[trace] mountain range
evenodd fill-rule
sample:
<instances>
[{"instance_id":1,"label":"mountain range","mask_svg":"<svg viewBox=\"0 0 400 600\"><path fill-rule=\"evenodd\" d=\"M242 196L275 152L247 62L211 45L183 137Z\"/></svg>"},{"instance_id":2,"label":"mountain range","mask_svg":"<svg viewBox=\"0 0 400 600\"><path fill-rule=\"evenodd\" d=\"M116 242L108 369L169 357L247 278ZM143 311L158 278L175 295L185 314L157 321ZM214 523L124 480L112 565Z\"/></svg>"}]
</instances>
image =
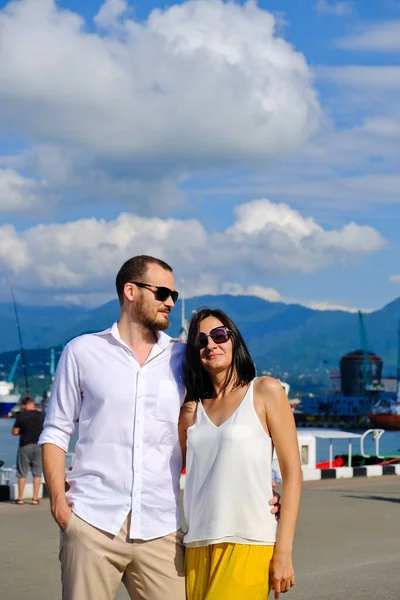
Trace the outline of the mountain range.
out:
<instances>
[{"instance_id":1,"label":"mountain range","mask_svg":"<svg viewBox=\"0 0 400 600\"><path fill-rule=\"evenodd\" d=\"M221 295L217 296L202 296L186 300L186 314L190 315L197 308L207 306L222 309L235 321L242 333L259 370L266 370L274 372L305 373L309 374L318 370L337 369L341 355L361 347L358 315L342 311L317 311L300 305L271 302L252 296L239 296ZM77 307L18 305L18 312L24 348L47 348L61 346L77 335L107 328L118 318L119 306L116 300L93 309ZM383 357L385 374L395 374L397 364L398 326L400 315L400 297L381 309L363 316L369 349ZM13 304L0 304L0 353L15 351L19 347ZM171 315L170 335L177 336L180 330L181 306L179 300Z\"/></svg>"}]
</instances>

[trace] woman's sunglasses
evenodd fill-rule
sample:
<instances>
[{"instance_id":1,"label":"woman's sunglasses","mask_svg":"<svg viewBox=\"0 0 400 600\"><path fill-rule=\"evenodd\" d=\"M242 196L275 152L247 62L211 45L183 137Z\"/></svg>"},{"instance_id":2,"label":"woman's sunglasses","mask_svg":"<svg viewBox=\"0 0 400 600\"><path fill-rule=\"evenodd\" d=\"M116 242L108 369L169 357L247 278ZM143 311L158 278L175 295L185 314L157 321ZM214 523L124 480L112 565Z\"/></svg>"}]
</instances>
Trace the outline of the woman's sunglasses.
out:
<instances>
[{"instance_id":1,"label":"woman's sunglasses","mask_svg":"<svg viewBox=\"0 0 400 600\"><path fill-rule=\"evenodd\" d=\"M164 303L170 296L174 304L175 304L179 296L179 292L175 290L170 290L169 288L161 286L157 286L141 282L132 281L131 283L143 288L147 288L151 290L155 294L155 298L159 301Z\"/></svg>"},{"instance_id":2,"label":"woman's sunglasses","mask_svg":"<svg viewBox=\"0 0 400 600\"><path fill-rule=\"evenodd\" d=\"M204 349L208 343L208 337L211 337L214 343L219 344L226 343L232 335L232 331L224 326L220 326L211 330L208 335L203 332L199 333L198 340L198 345L200 349Z\"/></svg>"}]
</instances>

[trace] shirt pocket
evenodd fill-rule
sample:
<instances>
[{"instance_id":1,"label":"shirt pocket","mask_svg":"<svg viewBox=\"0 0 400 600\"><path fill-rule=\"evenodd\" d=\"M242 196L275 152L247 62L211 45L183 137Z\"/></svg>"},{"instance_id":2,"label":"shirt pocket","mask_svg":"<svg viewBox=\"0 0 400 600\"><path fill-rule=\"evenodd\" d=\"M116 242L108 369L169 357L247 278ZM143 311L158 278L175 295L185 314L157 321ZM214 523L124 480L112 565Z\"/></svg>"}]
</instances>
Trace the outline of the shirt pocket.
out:
<instances>
[{"instance_id":1,"label":"shirt pocket","mask_svg":"<svg viewBox=\"0 0 400 600\"><path fill-rule=\"evenodd\" d=\"M178 385L169 380L160 380L159 382L156 407L156 419L160 421L176 424L176 426L178 422L181 404L181 393Z\"/></svg>"}]
</instances>

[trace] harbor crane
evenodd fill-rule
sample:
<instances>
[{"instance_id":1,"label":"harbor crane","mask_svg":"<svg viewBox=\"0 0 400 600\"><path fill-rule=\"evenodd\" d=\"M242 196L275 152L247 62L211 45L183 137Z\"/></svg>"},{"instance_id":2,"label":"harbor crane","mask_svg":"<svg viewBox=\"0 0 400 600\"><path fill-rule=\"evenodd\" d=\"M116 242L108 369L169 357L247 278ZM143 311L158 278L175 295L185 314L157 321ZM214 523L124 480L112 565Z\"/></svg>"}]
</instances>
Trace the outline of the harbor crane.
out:
<instances>
[{"instance_id":1,"label":"harbor crane","mask_svg":"<svg viewBox=\"0 0 400 600\"><path fill-rule=\"evenodd\" d=\"M358 312L360 343L363 356L363 361L361 371L364 390L373 397L380 391L383 389L378 380L374 376L375 374L373 353L369 350L365 325L363 315L361 311Z\"/></svg>"},{"instance_id":2,"label":"harbor crane","mask_svg":"<svg viewBox=\"0 0 400 600\"><path fill-rule=\"evenodd\" d=\"M50 366L49 370L52 382L54 381L55 369L55 349L53 348L51 348L50 353Z\"/></svg>"},{"instance_id":3,"label":"harbor crane","mask_svg":"<svg viewBox=\"0 0 400 600\"><path fill-rule=\"evenodd\" d=\"M18 365L21 358L21 356L19 352L16 356L13 364L7 379L7 383L11 384L12 383L13 383Z\"/></svg>"},{"instance_id":4,"label":"harbor crane","mask_svg":"<svg viewBox=\"0 0 400 600\"><path fill-rule=\"evenodd\" d=\"M359 332L361 348L363 355L362 372L362 376L364 387L366 390L371 387L372 381L372 369L371 358L368 347L367 335L362 312L358 311Z\"/></svg>"}]
</instances>

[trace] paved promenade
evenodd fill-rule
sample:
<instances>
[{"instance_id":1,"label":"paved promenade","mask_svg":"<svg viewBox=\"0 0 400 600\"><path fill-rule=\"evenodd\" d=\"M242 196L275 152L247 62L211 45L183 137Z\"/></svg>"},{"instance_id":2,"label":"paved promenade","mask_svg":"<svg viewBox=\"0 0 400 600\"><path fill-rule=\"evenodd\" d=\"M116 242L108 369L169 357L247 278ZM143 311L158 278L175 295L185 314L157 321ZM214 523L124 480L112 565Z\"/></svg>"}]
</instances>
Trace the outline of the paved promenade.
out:
<instances>
[{"instance_id":1,"label":"paved promenade","mask_svg":"<svg viewBox=\"0 0 400 600\"><path fill-rule=\"evenodd\" d=\"M386 476L382 477L347 480L330 480L305 483L295 551L296 585L290 593L281 597L288 600L400 600L400 476ZM58 531L50 516L47 500L37 507L29 505L19 506L0 502L0 600L57 600L61 598L59 580L58 545ZM125 590L120 589L115 599L124 600L128 598Z\"/></svg>"}]
</instances>

